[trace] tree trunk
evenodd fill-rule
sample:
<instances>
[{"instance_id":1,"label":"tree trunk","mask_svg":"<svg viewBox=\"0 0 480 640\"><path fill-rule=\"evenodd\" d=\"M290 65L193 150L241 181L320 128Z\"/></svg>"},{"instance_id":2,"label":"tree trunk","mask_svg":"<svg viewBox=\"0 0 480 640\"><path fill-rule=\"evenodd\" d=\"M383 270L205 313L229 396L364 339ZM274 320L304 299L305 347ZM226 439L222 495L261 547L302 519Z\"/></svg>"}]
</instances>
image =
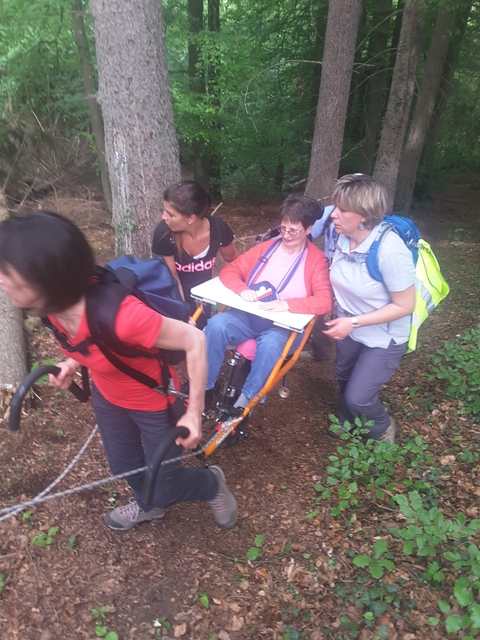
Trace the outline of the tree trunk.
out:
<instances>
[{"instance_id":1,"label":"tree trunk","mask_svg":"<svg viewBox=\"0 0 480 640\"><path fill-rule=\"evenodd\" d=\"M366 119L365 136L361 151L360 172L368 175L371 173L381 119L379 115L383 112L386 74L385 69L389 59L388 50L389 27L392 8L392 0L380 0L377 6L378 10L372 20L375 31L373 35L374 41L373 52L376 69L373 73L368 84L368 105Z\"/></svg>"},{"instance_id":2,"label":"tree trunk","mask_svg":"<svg viewBox=\"0 0 480 640\"><path fill-rule=\"evenodd\" d=\"M325 197L329 195L338 176L353 65L358 24L360 13L361 0L331 0L329 7L320 88L308 179L305 193L315 198Z\"/></svg>"},{"instance_id":3,"label":"tree trunk","mask_svg":"<svg viewBox=\"0 0 480 640\"><path fill-rule=\"evenodd\" d=\"M220 112L220 90L219 86L220 66L219 60L221 55L216 38L214 41L213 50L211 50L208 68L208 83L207 90L215 109ZM213 197L217 199L222 199L221 188L221 156L219 152L220 148L218 143L213 145L214 150L210 152L209 157L210 192ZM210 33L220 34L220 0L208 0L208 29ZM215 132L213 139L218 140L221 135L221 122L218 120L213 123L213 128Z\"/></svg>"},{"instance_id":4,"label":"tree trunk","mask_svg":"<svg viewBox=\"0 0 480 640\"><path fill-rule=\"evenodd\" d=\"M406 141L403 149L398 176L394 205L396 209L406 212L410 210L418 167L434 107L437 92L448 49L451 28L455 21L455 9L448 9L448 0L444 0L437 16L421 82L419 92Z\"/></svg>"},{"instance_id":5,"label":"tree trunk","mask_svg":"<svg viewBox=\"0 0 480 640\"><path fill-rule=\"evenodd\" d=\"M400 35L401 31L403 14L405 6L405 0L398 0L396 7L395 15L392 33L392 37L390 47L387 80L387 92L389 93L391 86L393 75L393 71L395 66L397 53L399 48Z\"/></svg>"},{"instance_id":6,"label":"tree trunk","mask_svg":"<svg viewBox=\"0 0 480 640\"><path fill-rule=\"evenodd\" d=\"M141 257L151 255L151 236L162 212L163 192L167 186L180 179L179 149L174 122L167 68L161 3L156 0L91 0L98 65L99 83L98 99L102 109L105 127L105 143L113 196L113 223L116 235L116 254L133 253Z\"/></svg>"},{"instance_id":7,"label":"tree trunk","mask_svg":"<svg viewBox=\"0 0 480 640\"><path fill-rule=\"evenodd\" d=\"M427 136L428 140L428 144L431 148L435 146L439 139L441 128L441 119L446 106L448 97L453 80L459 57L460 51L472 6L471 0L467 0L462 6L457 7L455 25L453 30L453 34L450 39L448 51L437 94L434 110L430 124L430 128Z\"/></svg>"},{"instance_id":8,"label":"tree trunk","mask_svg":"<svg viewBox=\"0 0 480 640\"><path fill-rule=\"evenodd\" d=\"M200 57L200 53L198 41L199 35L203 29L203 0L188 0L188 12L189 30L190 38L188 46L188 72L190 80L190 87L193 92L199 94L199 100L203 100L205 93L205 76L202 64L199 67ZM200 136L192 139L193 167L194 180L203 186L208 192L210 179L209 174L209 165L208 156L205 152L204 148L204 144ZM197 130L200 130L200 121L197 115L194 120L198 123Z\"/></svg>"},{"instance_id":9,"label":"tree trunk","mask_svg":"<svg viewBox=\"0 0 480 640\"><path fill-rule=\"evenodd\" d=\"M73 25L75 38L79 53L81 62L81 69L85 96L87 101L95 143L101 179L105 201L111 214L112 211L112 196L107 162L105 152L105 143L103 125L101 111L96 99L94 82L93 77L94 73L92 68L90 52L84 24L84 10L82 0L74 0L74 9L72 13Z\"/></svg>"},{"instance_id":10,"label":"tree trunk","mask_svg":"<svg viewBox=\"0 0 480 640\"><path fill-rule=\"evenodd\" d=\"M407 0L405 6L396 61L380 143L373 175L385 185L389 198L389 208L393 208L393 203L399 166L411 105L420 53L426 7L423 0Z\"/></svg>"},{"instance_id":11,"label":"tree trunk","mask_svg":"<svg viewBox=\"0 0 480 640\"><path fill-rule=\"evenodd\" d=\"M21 310L14 308L6 294L0 289L0 346L2 355L0 359L0 399L2 403L10 396L19 383L25 376L27 371L26 364L26 347ZM0 221L7 217L6 199L3 193L0 189Z\"/></svg>"}]
</instances>

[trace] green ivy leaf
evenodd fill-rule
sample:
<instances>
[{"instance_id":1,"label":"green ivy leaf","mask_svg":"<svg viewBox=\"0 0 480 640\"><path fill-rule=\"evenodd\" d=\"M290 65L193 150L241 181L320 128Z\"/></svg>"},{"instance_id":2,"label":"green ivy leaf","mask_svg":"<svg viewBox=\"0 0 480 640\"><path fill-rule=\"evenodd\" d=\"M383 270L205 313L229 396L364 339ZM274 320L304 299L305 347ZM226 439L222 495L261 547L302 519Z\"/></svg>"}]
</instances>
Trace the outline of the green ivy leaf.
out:
<instances>
[{"instance_id":1,"label":"green ivy leaf","mask_svg":"<svg viewBox=\"0 0 480 640\"><path fill-rule=\"evenodd\" d=\"M458 615L452 615L447 618L445 622L445 627L448 633L454 633L460 630L461 628L461 617Z\"/></svg>"},{"instance_id":2,"label":"green ivy leaf","mask_svg":"<svg viewBox=\"0 0 480 640\"><path fill-rule=\"evenodd\" d=\"M354 558L353 562L357 567L362 568L367 566L371 564L373 559L368 556L364 555L359 555Z\"/></svg>"},{"instance_id":3,"label":"green ivy leaf","mask_svg":"<svg viewBox=\"0 0 480 640\"><path fill-rule=\"evenodd\" d=\"M466 577L462 577L455 582L454 590L454 594L455 598L460 605L460 606L467 607L473 602L474 598L473 594L471 590L470 580Z\"/></svg>"},{"instance_id":4,"label":"green ivy leaf","mask_svg":"<svg viewBox=\"0 0 480 640\"><path fill-rule=\"evenodd\" d=\"M407 555L411 555L413 552L415 547L415 543L412 541L407 541L404 543L403 550L404 554Z\"/></svg>"},{"instance_id":5,"label":"green ivy leaf","mask_svg":"<svg viewBox=\"0 0 480 640\"><path fill-rule=\"evenodd\" d=\"M472 627L472 629L480 629L480 604L476 603L475 603L470 607L469 611Z\"/></svg>"},{"instance_id":6,"label":"green ivy leaf","mask_svg":"<svg viewBox=\"0 0 480 640\"><path fill-rule=\"evenodd\" d=\"M445 600L441 600L438 602L438 606L440 610L442 613L446 614L450 611L451 607L448 602L444 601Z\"/></svg>"},{"instance_id":7,"label":"green ivy leaf","mask_svg":"<svg viewBox=\"0 0 480 640\"><path fill-rule=\"evenodd\" d=\"M259 534L261 535L256 536L254 540L254 542L255 546L260 548L263 544L264 543L265 535L263 534Z\"/></svg>"},{"instance_id":8,"label":"green ivy leaf","mask_svg":"<svg viewBox=\"0 0 480 640\"><path fill-rule=\"evenodd\" d=\"M384 539L380 539L374 542L374 557L377 559L387 550L388 544L386 540Z\"/></svg>"},{"instance_id":9,"label":"green ivy leaf","mask_svg":"<svg viewBox=\"0 0 480 640\"><path fill-rule=\"evenodd\" d=\"M377 562L373 562L369 567L369 571L372 576L373 577L377 579L381 578L384 574L384 571L381 565Z\"/></svg>"}]
</instances>

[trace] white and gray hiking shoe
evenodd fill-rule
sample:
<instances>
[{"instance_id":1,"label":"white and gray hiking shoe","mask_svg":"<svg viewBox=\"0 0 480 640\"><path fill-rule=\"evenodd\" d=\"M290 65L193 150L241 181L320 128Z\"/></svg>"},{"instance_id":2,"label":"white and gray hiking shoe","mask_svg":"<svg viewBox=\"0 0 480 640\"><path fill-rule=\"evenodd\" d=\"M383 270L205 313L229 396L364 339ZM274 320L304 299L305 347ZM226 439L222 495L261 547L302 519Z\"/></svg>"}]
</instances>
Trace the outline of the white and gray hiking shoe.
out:
<instances>
[{"instance_id":1,"label":"white and gray hiking shoe","mask_svg":"<svg viewBox=\"0 0 480 640\"><path fill-rule=\"evenodd\" d=\"M105 515L104 520L108 527L114 530L126 530L130 529L140 522L163 518L165 514L165 509L161 507L155 507L147 512L141 509L133 497L128 504L123 506L118 507Z\"/></svg>"},{"instance_id":2,"label":"white and gray hiking shoe","mask_svg":"<svg viewBox=\"0 0 480 640\"><path fill-rule=\"evenodd\" d=\"M395 420L391 417L390 416L390 421L389 425L384 433L379 439L379 441L387 441L391 444L395 444L395 439L397 428Z\"/></svg>"},{"instance_id":3,"label":"white and gray hiking shoe","mask_svg":"<svg viewBox=\"0 0 480 640\"><path fill-rule=\"evenodd\" d=\"M222 470L219 466L214 465L208 468L217 476L218 484L218 492L214 499L209 501L214 517L219 527L226 529L233 527L236 522L238 509L236 500L233 494L227 487L224 474Z\"/></svg>"}]
</instances>

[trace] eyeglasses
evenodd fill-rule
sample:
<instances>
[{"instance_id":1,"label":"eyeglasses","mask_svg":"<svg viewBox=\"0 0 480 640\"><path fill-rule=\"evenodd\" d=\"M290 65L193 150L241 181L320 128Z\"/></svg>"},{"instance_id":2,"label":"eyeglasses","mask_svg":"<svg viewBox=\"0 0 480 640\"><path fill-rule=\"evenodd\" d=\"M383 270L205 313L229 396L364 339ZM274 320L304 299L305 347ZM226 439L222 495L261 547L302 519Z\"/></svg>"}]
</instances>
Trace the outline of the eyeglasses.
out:
<instances>
[{"instance_id":1,"label":"eyeglasses","mask_svg":"<svg viewBox=\"0 0 480 640\"><path fill-rule=\"evenodd\" d=\"M287 234L291 236L296 236L306 230L303 229L303 228L299 230L291 229L288 228L282 225L278 227L279 232L283 235Z\"/></svg>"}]
</instances>

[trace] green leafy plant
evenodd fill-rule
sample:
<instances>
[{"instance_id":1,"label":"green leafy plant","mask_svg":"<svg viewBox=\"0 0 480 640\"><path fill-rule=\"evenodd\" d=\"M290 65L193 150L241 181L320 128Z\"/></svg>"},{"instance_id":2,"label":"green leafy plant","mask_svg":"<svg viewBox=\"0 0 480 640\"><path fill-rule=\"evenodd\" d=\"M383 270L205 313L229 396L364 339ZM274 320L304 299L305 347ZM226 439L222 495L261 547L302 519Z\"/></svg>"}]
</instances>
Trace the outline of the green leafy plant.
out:
<instances>
[{"instance_id":1,"label":"green leafy plant","mask_svg":"<svg viewBox=\"0 0 480 640\"><path fill-rule=\"evenodd\" d=\"M31 543L43 548L49 547L53 544L54 538L59 529L57 525L49 528L47 532L43 532L31 538Z\"/></svg>"},{"instance_id":2,"label":"green leafy plant","mask_svg":"<svg viewBox=\"0 0 480 640\"><path fill-rule=\"evenodd\" d=\"M454 341L446 341L441 349L438 349L432 357L433 362L432 366L435 376L429 376L429 379L437 378L447 381L446 394L449 398L459 399L462 403L462 408L465 413L476 415L480 414L480 323L477 326L467 330Z\"/></svg>"},{"instance_id":3,"label":"green leafy plant","mask_svg":"<svg viewBox=\"0 0 480 640\"><path fill-rule=\"evenodd\" d=\"M4 575L0 573L0 595L2 594L4 587Z\"/></svg>"},{"instance_id":4,"label":"green leafy plant","mask_svg":"<svg viewBox=\"0 0 480 640\"><path fill-rule=\"evenodd\" d=\"M97 637L105 638L103 639L108 640L118 640L118 634L113 631L109 631L106 627L103 622L106 618L106 614L110 608L107 604L98 608L94 608L91 610L92 614L96 620L95 633Z\"/></svg>"},{"instance_id":5,"label":"green leafy plant","mask_svg":"<svg viewBox=\"0 0 480 640\"><path fill-rule=\"evenodd\" d=\"M206 592L201 592L198 596L198 598L205 609L209 609L210 605L209 597L208 596Z\"/></svg>"},{"instance_id":6,"label":"green leafy plant","mask_svg":"<svg viewBox=\"0 0 480 640\"><path fill-rule=\"evenodd\" d=\"M332 430L340 434L340 439L345 442L337 447L337 455L328 456L330 464L327 469L326 486L318 483L313 486L320 495L317 499L328 500L334 499L335 506L330 510L332 515L338 517L343 511L358 507L360 503L360 495L371 500L383 500L395 487L393 479L398 464L405 463L414 468L420 465L426 466L433 461L433 457L426 453L427 446L419 435L401 445L392 445L363 437L369 430L363 428L363 422L358 418L353 426L347 422L342 427L334 416L330 416ZM422 480L422 487L428 489L429 485Z\"/></svg>"},{"instance_id":7,"label":"green leafy plant","mask_svg":"<svg viewBox=\"0 0 480 640\"><path fill-rule=\"evenodd\" d=\"M77 537L75 534L71 534L69 538L69 542L66 547L67 550L69 551L73 551L74 548L76 543Z\"/></svg>"},{"instance_id":8,"label":"green leafy plant","mask_svg":"<svg viewBox=\"0 0 480 640\"><path fill-rule=\"evenodd\" d=\"M452 563L456 574L464 574L455 581L453 595L458 607L464 609L459 613L448 615L452 607L446 600L439 600L438 605L441 612L446 615L445 622L445 630L449 633L480 629L480 604L475 600L480 586L480 551L476 545L469 541L480 529L480 519L475 519L468 523L463 513L458 513L455 520L447 520L438 508L425 509L420 495L415 490L406 496L395 496L394 500L409 523L404 529L392 529L391 532L404 540L403 551L406 555L415 554L420 557L434 557L421 577L423 580L437 585L443 583L445 576L442 566L445 560ZM437 625L440 621L439 617L434 616L429 619L430 625ZM463 640L474 640L474 635L464 635Z\"/></svg>"},{"instance_id":9,"label":"green leafy plant","mask_svg":"<svg viewBox=\"0 0 480 640\"><path fill-rule=\"evenodd\" d=\"M374 547L374 551L373 556L363 555L359 555L354 558L353 563L360 568L367 568L372 577L378 579L384 575L385 570L391 570L395 568L395 564L391 560L381 557L387 551L388 545L387 541L384 539L375 540Z\"/></svg>"},{"instance_id":10,"label":"green leafy plant","mask_svg":"<svg viewBox=\"0 0 480 640\"><path fill-rule=\"evenodd\" d=\"M249 548L247 552L247 556L248 560L253 561L259 559L263 555L261 550L262 544L263 546L265 536L262 534L255 536L254 542L254 546Z\"/></svg>"},{"instance_id":11,"label":"green leafy plant","mask_svg":"<svg viewBox=\"0 0 480 640\"><path fill-rule=\"evenodd\" d=\"M160 616L154 621L153 626L156 630L156 635L158 636L162 635L164 631L166 631L170 630L172 625L171 624L166 617L167 616Z\"/></svg>"},{"instance_id":12,"label":"green leafy plant","mask_svg":"<svg viewBox=\"0 0 480 640\"><path fill-rule=\"evenodd\" d=\"M44 375L44 376L39 377L36 382L36 384L44 384L48 379L48 375ZM42 366L45 365L56 365L56 361L52 359L45 359ZM32 365L31 370L32 371L36 370L37 369L41 366L39 362L35 361Z\"/></svg>"},{"instance_id":13,"label":"green leafy plant","mask_svg":"<svg viewBox=\"0 0 480 640\"><path fill-rule=\"evenodd\" d=\"M464 514L459 513L456 520L446 520L438 508L425 509L420 494L416 491L411 491L408 496L400 495L395 496L394 500L399 506L402 513L410 524L403 529L392 529L391 532L404 540L403 551L407 556L415 553L419 556L435 556L437 552L435 548L442 543L448 540L466 540L480 528L480 520L473 520L468 526Z\"/></svg>"}]
</instances>

